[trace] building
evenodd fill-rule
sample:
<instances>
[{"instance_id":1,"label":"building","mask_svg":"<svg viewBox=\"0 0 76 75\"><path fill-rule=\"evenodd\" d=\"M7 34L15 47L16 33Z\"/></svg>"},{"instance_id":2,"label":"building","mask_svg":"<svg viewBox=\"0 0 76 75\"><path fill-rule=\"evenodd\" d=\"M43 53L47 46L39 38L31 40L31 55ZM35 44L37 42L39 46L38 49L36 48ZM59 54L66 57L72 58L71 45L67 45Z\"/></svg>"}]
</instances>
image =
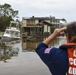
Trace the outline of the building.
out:
<instances>
[{"instance_id":1,"label":"building","mask_svg":"<svg viewBox=\"0 0 76 75\"><path fill-rule=\"evenodd\" d=\"M37 42L39 40L36 38L42 37L40 38L44 38L48 36L53 32L55 28L60 27L60 25L59 27L61 19L57 19L57 18L51 16L49 17L35 17L34 16L27 18L23 17L22 20L22 28L21 26L22 30L22 48L24 49L28 49L26 48L25 48L27 44L23 42L25 42L27 40L33 41L33 40ZM33 47L33 46L32 45L32 47Z\"/></svg>"},{"instance_id":2,"label":"building","mask_svg":"<svg viewBox=\"0 0 76 75\"><path fill-rule=\"evenodd\" d=\"M47 33L45 32L51 33L51 26L58 27L59 27L60 21L62 19L57 19L54 17L49 16L51 17L35 17L33 16L29 18L24 18L23 16L22 23L22 33L25 33L27 35L40 34Z\"/></svg>"}]
</instances>

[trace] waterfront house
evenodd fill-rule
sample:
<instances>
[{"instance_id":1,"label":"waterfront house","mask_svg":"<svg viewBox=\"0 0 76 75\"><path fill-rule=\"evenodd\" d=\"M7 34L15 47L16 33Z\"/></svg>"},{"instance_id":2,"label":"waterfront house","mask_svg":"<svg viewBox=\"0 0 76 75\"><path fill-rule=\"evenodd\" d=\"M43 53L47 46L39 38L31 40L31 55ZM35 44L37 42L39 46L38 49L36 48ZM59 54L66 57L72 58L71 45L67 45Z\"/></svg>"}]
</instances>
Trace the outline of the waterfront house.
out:
<instances>
[{"instance_id":1,"label":"waterfront house","mask_svg":"<svg viewBox=\"0 0 76 75\"><path fill-rule=\"evenodd\" d=\"M33 33L35 35L39 34L50 33L51 33L51 26L54 27L59 27L60 21L62 19L57 19L54 17L49 16L51 17L35 17L33 16L29 18L24 18L23 16L22 21L22 34L26 36L30 35L31 36L32 35L33 37Z\"/></svg>"},{"instance_id":2,"label":"waterfront house","mask_svg":"<svg viewBox=\"0 0 76 75\"><path fill-rule=\"evenodd\" d=\"M24 43L27 39L28 41L36 41L36 42L39 41L37 38L40 38L41 37L41 38L44 38L48 36L54 31L54 29L60 26L60 22L62 19L57 19L58 18L52 17L51 15L50 17L34 17L33 15L32 17L24 17L22 18L22 26L21 27L22 30L21 30L21 33L22 33L22 47L24 49L27 49L23 47L26 47L26 45L28 44ZM31 47L33 47L32 45ZM32 44L33 45L33 44Z\"/></svg>"}]
</instances>

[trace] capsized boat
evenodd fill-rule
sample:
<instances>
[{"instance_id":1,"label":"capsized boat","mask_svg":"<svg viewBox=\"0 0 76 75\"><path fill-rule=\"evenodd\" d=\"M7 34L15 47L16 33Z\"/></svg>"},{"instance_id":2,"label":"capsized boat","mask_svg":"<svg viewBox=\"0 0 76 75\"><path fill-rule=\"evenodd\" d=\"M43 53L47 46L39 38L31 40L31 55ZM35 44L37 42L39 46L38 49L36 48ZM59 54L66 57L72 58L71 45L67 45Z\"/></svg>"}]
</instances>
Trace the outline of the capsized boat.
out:
<instances>
[{"instance_id":1,"label":"capsized boat","mask_svg":"<svg viewBox=\"0 0 76 75\"><path fill-rule=\"evenodd\" d=\"M13 41L21 39L20 38L20 32L18 24L18 22L12 21L11 20L10 25L8 28L6 28L4 33L2 37L2 41L5 42ZM14 27L12 25L13 23L17 25Z\"/></svg>"}]
</instances>

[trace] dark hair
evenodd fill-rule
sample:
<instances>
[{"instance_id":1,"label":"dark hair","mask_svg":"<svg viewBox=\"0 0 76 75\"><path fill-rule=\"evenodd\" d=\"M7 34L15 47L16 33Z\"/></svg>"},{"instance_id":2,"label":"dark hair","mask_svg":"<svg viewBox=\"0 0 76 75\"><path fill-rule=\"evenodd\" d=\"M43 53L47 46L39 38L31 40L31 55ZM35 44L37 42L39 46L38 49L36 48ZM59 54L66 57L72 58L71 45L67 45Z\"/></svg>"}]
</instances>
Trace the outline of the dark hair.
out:
<instances>
[{"instance_id":1,"label":"dark hair","mask_svg":"<svg viewBox=\"0 0 76 75\"><path fill-rule=\"evenodd\" d=\"M67 23L66 33L68 34L68 38L70 42L76 42L76 22L72 22L68 24Z\"/></svg>"}]
</instances>

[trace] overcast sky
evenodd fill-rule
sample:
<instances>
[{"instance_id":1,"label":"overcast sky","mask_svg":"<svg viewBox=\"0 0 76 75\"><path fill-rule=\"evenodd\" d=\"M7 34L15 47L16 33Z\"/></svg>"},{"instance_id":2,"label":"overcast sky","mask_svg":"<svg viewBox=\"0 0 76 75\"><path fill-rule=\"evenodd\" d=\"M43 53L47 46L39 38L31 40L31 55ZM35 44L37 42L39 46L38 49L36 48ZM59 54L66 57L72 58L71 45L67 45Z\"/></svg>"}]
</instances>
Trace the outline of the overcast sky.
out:
<instances>
[{"instance_id":1,"label":"overcast sky","mask_svg":"<svg viewBox=\"0 0 76 75\"><path fill-rule=\"evenodd\" d=\"M76 21L76 0L0 0L0 4L2 4L7 3L11 5L14 10L18 10L19 12L19 16L21 20L23 16L24 17L29 17L33 16L38 17L49 17L51 14L51 16L55 16L57 18L62 19L60 18L65 18L68 22L75 21Z\"/></svg>"}]
</instances>

